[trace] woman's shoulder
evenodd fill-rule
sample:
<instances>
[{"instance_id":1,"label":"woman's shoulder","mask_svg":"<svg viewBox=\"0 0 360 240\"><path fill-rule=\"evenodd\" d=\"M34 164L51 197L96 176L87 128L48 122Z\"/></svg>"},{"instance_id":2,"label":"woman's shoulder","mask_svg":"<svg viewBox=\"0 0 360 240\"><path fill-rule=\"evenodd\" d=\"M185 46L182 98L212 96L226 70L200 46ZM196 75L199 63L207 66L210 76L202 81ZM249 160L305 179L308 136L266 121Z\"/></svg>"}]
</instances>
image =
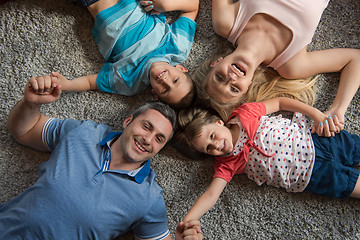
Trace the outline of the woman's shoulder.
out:
<instances>
[{"instance_id":1,"label":"woman's shoulder","mask_svg":"<svg viewBox=\"0 0 360 240\"><path fill-rule=\"evenodd\" d=\"M212 20L213 27L215 32L219 35L225 38L227 38L229 35L232 29L236 19L238 12L240 4L240 1L235 2L230 4L226 1L220 0L215 0L217 1L213 1Z\"/></svg>"}]
</instances>

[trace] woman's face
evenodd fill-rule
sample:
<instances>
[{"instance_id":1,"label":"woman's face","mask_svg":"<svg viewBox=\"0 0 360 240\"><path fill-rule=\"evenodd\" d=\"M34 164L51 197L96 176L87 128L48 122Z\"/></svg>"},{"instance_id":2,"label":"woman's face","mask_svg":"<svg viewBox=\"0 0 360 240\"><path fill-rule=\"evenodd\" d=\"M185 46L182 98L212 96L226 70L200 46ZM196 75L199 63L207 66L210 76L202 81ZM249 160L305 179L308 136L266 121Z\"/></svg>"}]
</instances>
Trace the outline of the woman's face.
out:
<instances>
[{"instance_id":1,"label":"woman's face","mask_svg":"<svg viewBox=\"0 0 360 240\"><path fill-rule=\"evenodd\" d=\"M251 66L250 62L245 59L245 58L238 56L235 57L232 53L224 58L220 58L216 61L211 64L210 76L208 81L206 90L211 97L215 100L221 103L229 103L238 101L247 91L249 86L251 83L254 72L254 70Z\"/></svg>"}]
</instances>

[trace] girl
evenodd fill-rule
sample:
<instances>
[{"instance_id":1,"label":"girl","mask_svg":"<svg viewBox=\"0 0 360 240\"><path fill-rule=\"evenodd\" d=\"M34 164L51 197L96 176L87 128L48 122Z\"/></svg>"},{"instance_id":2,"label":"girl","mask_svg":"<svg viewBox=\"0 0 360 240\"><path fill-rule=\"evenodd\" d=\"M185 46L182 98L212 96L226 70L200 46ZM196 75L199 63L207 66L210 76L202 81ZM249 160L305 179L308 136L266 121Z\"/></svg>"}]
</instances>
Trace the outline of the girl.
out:
<instances>
[{"instance_id":1,"label":"girl","mask_svg":"<svg viewBox=\"0 0 360 240\"><path fill-rule=\"evenodd\" d=\"M344 130L340 131L330 138L318 136L323 135L330 136L333 125L343 128L343 123L335 116L331 118L315 108L295 100L287 98L274 98L263 102L243 104L233 113L227 125L218 117L200 109L195 109L181 112L179 118L179 124L183 134L188 141L186 145L200 152L215 156L214 177L209 187L196 202L184 218L185 223L188 219L198 219L213 207L226 185L235 174L245 173L259 185L266 183L272 186L285 188L288 192L301 192L306 189L318 194L342 198L353 197L360 197L359 171L357 167L360 161L360 138L356 135L352 135ZM281 115L272 117L264 116L281 110L301 112L295 113L292 120L280 117ZM309 122L302 113L314 119L314 126L311 132L308 126Z\"/></svg>"},{"instance_id":2,"label":"girl","mask_svg":"<svg viewBox=\"0 0 360 240\"><path fill-rule=\"evenodd\" d=\"M212 0L212 20L215 32L233 43L235 50L223 58L219 57L213 61L207 62L195 72L193 78L197 84L200 99L215 109L223 116L221 109L228 114L243 102L249 102L248 96L244 97L255 80L253 79L254 73L260 64L275 69L280 76L289 79L306 78L320 73L331 72L341 72L339 89L333 104L326 114L330 116L336 114L340 120L344 120L344 114L349 103L356 92L352 85L360 83L360 49L330 49L318 51L307 52L306 48L312 38L324 10L327 6L329 0L304 0L298 1L276 0L264 0L260 1L240 0L234 3L230 0ZM284 86L290 91L295 90L290 86ZM269 88L269 92L277 90ZM221 107L222 102L227 105ZM222 118L226 120L228 116ZM258 94L255 92L250 95Z\"/></svg>"}]
</instances>

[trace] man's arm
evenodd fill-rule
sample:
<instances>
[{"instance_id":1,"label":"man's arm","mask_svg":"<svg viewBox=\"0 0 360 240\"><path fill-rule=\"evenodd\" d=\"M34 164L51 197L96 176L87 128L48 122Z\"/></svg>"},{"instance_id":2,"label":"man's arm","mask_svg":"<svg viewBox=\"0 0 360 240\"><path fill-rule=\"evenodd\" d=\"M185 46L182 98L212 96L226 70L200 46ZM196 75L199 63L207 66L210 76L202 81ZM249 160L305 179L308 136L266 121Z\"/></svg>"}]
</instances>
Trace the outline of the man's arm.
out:
<instances>
[{"instance_id":1,"label":"man's arm","mask_svg":"<svg viewBox=\"0 0 360 240\"><path fill-rule=\"evenodd\" d=\"M49 118L39 112L42 104L44 104L56 101L60 98L61 92L61 87L54 82L49 85L47 84L52 81L50 76L45 76L43 77L31 78L25 87L24 96L13 108L10 112L7 122L7 128L16 141L22 144L33 148L37 150L43 151L47 150L42 142L41 136L43 127ZM35 82L39 86L49 86L46 91L39 92L33 89ZM48 90L53 88L53 91Z\"/></svg>"}]
</instances>

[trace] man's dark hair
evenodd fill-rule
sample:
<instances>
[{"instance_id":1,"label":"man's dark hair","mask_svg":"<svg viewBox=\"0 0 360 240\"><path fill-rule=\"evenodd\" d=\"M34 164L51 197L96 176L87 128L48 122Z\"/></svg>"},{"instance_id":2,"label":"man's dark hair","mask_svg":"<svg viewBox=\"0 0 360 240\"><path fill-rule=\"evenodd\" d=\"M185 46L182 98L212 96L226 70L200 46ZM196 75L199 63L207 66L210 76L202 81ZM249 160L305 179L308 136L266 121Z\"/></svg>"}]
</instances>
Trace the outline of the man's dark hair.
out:
<instances>
[{"instance_id":1,"label":"man's dark hair","mask_svg":"<svg viewBox=\"0 0 360 240\"><path fill-rule=\"evenodd\" d=\"M134 111L132 112L133 120L140 115L146 111L150 109L151 109L155 110L162 114L165 118L169 120L172 126L172 133L170 139L172 136L175 128L176 122L176 114L174 110L168 105L158 101L150 102L146 103L138 108Z\"/></svg>"}]
</instances>

